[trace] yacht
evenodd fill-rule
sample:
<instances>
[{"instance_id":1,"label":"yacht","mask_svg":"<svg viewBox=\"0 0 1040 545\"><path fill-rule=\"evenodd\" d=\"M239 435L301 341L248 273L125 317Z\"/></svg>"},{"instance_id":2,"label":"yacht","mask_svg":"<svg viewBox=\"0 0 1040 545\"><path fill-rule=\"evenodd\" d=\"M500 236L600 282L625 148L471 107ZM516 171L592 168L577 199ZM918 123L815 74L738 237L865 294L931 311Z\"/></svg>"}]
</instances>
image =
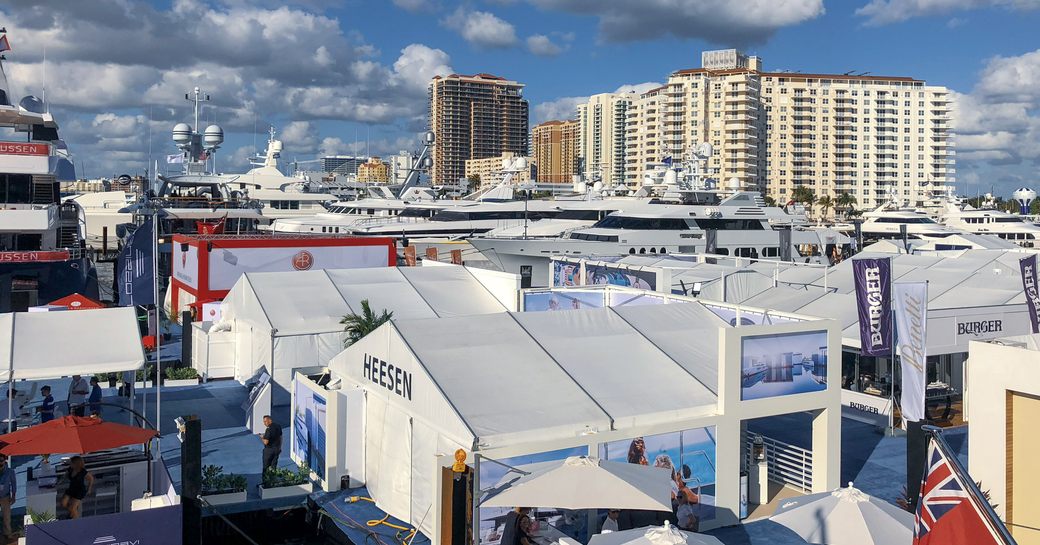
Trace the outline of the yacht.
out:
<instances>
[{"instance_id":1,"label":"yacht","mask_svg":"<svg viewBox=\"0 0 1040 545\"><path fill-rule=\"evenodd\" d=\"M641 198L624 199L618 198L601 199L576 201L557 201L561 211L550 219L540 219L540 221L526 221L521 224L493 229L482 235L487 238L513 238L517 237L536 238L547 238L560 237L573 230L591 226L608 215L626 208L637 207L651 203L651 199Z\"/></svg>"},{"instance_id":2,"label":"yacht","mask_svg":"<svg viewBox=\"0 0 1040 545\"><path fill-rule=\"evenodd\" d=\"M562 211L558 201L539 200L481 203L461 200L452 205L441 209L428 218L399 216L384 218L370 218L361 220L351 229L351 233L360 236L383 236L407 239L425 238L454 239L467 238L496 229L529 226L542 220L554 218Z\"/></svg>"},{"instance_id":3,"label":"yacht","mask_svg":"<svg viewBox=\"0 0 1040 545\"><path fill-rule=\"evenodd\" d=\"M23 311L75 293L98 299L97 271L85 251L83 208L74 202L60 202L60 183L75 181L75 169L65 142L59 138L58 125L43 103L34 96L25 97L17 105L11 104L10 93L0 56L0 123L4 137L0 141L0 200L0 278L0 312Z\"/></svg>"},{"instance_id":4,"label":"yacht","mask_svg":"<svg viewBox=\"0 0 1040 545\"><path fill-rule=\"evenodd\" d=\"M873 241L888 239L898 239L902 237L901 226L905 225L908 238L927 240L939 239L964 232L960 230L940 223L925 214L908 208L901 208L890 203L881 206L874 210L863 214L860 229L864 240ZM853 224L846 223L834 225L834 229L849 234L853 234L856 228Z\"/></svg>"},{"instance_id":5,"label":"yacht","mask_svg":"<svg viewBox=\"0 0 1040 545\"><path fill-rule=\"evenodd\" d=\"M959 206L956 202L949 202L942 220L944 224L952 228L976 234L992 235L1027 248L1040 248L1040 226L1033 222L1026 216L1014 214L993 208L976 209L968 205Z\"/></svg>"},{"instance_id":6,"label":"yacht","mask_svg":"<svg viewBox=\"0 0 1040 545\"><path fill-rule=\"evenodd\" d=\"M107 241L108 250L116 248L117 232L117 226L131 221L131 215L125 210L137 201L138 197L133 191L118 190L100 191L76 194L65 199L66 203L72 201L83 209L85 217L86 242L89 247L101 250Z\"/></svg>"},{"instance_id":7,"label":"yacht","mask_svg":"<svg viewBox=\"0 0 1040 545\"><path fill-rule=\"evenodd\" d=\"M522 266L532 266L536 286L548 282L548 261L553 256L606 256L684 253L702 253L759 259L790 260L824 263L832 246L837 245L845 252L852 239L835 231L815 229L802 225L804 218L788 215L779 208L762 206L758 193L738 191L714 206L650 203L610 214L590 227L572 230L564 236L549 238L511 237L473 237L468 242L487 259L505 271L518 272Z\"/></svg>"}]
</instances>

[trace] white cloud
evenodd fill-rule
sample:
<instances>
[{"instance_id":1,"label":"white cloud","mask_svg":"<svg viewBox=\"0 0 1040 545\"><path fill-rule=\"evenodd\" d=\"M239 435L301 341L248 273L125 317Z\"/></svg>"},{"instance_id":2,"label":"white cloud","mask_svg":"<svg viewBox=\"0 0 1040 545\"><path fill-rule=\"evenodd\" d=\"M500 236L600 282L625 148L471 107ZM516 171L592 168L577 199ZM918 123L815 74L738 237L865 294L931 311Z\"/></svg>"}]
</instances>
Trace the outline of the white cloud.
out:
<instances>
[{"instance_id":1,"label":"white cloud","mask_svg":"<svg viewBox=\"0 0 1040 545\"><path fill-rule=\"evenodd\" d=\"M564 49L555 43L546 35L537 34L528 37L526 40L527 47L530 52L536 55L546 57L554 57L560 54Z\"/></svg>"},{"instance_id":2,"label":"white cloud","mask_svg":"<svg viewBox=\"0 0 1040 545\"><path fill-rule=\"evenodd\" d=\"M572 96L568 97L561 97L554 100L541 103L533 106L531 116L531 126L545 121L571 119L575 118L577 106L588 101L589 96ZM662 85L651 81L638 84L625 84L612 91L616 93L632 93L639 94Z\"/></svg>"},{"instance_id":3,"label":"white cloud","mask_svg":"<svg viewBox=\"0 0 1040 545\"><path fill-rule=\"evenodd\" d=\"M1000 7L1018 10L1040 9L1040 3L1036 0L872 0L867 4L856 10L856 14L867 18L866 23L870 25L881 25L905 21L912 18L919 17L943 15L955 12L990 7Z\"/></svg>"},{"instance_id":4,"label":"white cloud","mask_svg":"<svg viewBox=\"0 0 1040 545\"><path fill-rule=\"evenodd\" d=\"M448 54L439 49L434 49L421 44L411 44L403 49L398 59L394 62L393 67L394 74L398 81L413 88L426 88L434 76L442 76L450 74L452 70Z\"/></svg>"},{"instance_id":5,"label":"white cloud","mask_svg":"<svg viewBox=\"0 0 1040 545\"><path fill-rule=\"evenodd\" d=\"M393 0L393 4L400 8L410 12L419 12L428 10L433 8L433 2L426 0Z\"/></svg>"},{"instance_id":6,"label":"white cloud","mask_svg":"<svg viewBox=\"0 0 1040 545\"><path fill-rule=\"evenodd\" d=\"M308 121L293 121L282 128L279 137L285 147L286 151L291 151L299 153L313 153L317 151L319 138L318 128L312 123Z\"/></svg>"},{"instance_id":7,"label":"white cloud","mask_svg":"<svg viewBox=\"0 0 1040 545\"><path fill-rule=\"evenodd\" d=\"M643 82L645 83L623 85L616 89L613 93L632 93L641 94L653 89L661 86L661 83L653 82Z\"/></svg>"},{"instance_id":8,"label":"white cloud","mask_svg":"<svg viewBox=\"0 0 1040 545\"><path fill-rule=\"evenodd\" d=\"M765 42L778 29L811 20L824 13L823 0L748 0L741 2L724 0L529 0L542 9L564 11L598 18L601 38L608 42L623 42L658 39L666 35L682 38L703 39L714 43L728 45L744 45Z\"/></svg>"},{"instance_id":9,"label":"white cloud","mask_svg":"<svg viewBox=\"0 0 1040 545\"><path fill-rule=\"evenodd\" d=\"M517 38L514 26L491 13L477 10L468 10L460 5L452 14L440 21L446 27L456 31L468 42L476 46L486 48L507 48L516 45Z\"/></svg>"}]
</instances>

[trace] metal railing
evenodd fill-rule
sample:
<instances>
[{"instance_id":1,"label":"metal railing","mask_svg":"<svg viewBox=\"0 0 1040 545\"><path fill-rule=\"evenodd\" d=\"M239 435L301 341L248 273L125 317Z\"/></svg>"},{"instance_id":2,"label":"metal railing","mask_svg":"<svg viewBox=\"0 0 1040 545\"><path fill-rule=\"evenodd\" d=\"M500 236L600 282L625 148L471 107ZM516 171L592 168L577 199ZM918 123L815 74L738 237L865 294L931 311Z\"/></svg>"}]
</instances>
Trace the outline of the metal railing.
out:
<instances>
[{"instance_id":1,"label":"metal railing","mask_svg":"<svg viewBox=\"0 0 1040 545\"><path fill-rule=\"evenodd\" d=\"M769 480L792 487L805 493L812 493L812 451L764 436L748 433L745 442L745 462L748 468L754 465L753 458L755 437L761 437L765 448Z\"/></svg>"}]
</instances>

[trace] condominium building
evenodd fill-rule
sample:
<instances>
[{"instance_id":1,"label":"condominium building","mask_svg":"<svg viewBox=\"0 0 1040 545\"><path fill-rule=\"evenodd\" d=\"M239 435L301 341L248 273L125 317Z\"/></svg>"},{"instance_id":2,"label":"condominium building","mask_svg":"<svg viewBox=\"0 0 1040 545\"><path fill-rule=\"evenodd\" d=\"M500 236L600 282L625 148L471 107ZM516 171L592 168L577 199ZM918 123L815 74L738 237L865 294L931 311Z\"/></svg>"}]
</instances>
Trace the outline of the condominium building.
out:
<instances>
[{"instance_id":1,"label":"condominium building","mask_svg":"<svg viewBox=\"0 0 1040 545\"><path fill-rule=\"evenodd\" d=\"M463 75L454 74L444 77L434 77L429 87L430 105L430 128L436 135L431 176L433 184L453 184L465 175L466 160L498 157L507 152L522 155L528 151L529 115L529 104L522 96L523 84L490 74Z\"/></svg>"},{"instance_id":2,"label":"condominium building","mask_svg":"<svg viewBox=\"0 0 1040 545\"><path fill-rule=\"evenodd\" d=\"M604 93L591 96L586 103L577 105L577 113L579 129L579 156L583 164L583 175L589 180L598 179L608 186L613 186L624 181L626 163L626 131L629 109L635 97L635 93Z\"/></svg>"},{"instance_id":3,"label":"condominium building","mask_svg":"<svg viewBox=\"0 0 1040 545\"><path fill-rule=\"evenodd\" d=\"M537 165L537 181L545 183L570 183L578 172L579 123L575 120L566 121L548 121L533 127L531 137L531 157Z\"/></svg>"},{"instance_id":4,"label":"condominium building","mask_svg":"<svg viewBox=\"0 0 1040 545\"><path fill-rule=\"evenodd\" d=\"M390 179L392 184L403 184L414 167L415 159L411 153L405 150L401 150L398 154L387 158L388 163L390 167Z\"/></svg>"},{"instance_id":5,"label":"condominium building","mask_svg":"<svg viewBox=\"0 0 1040 545\"><path fill-rule=\"evenodd\" d=\"M741 188L759 190L780 202L787 202L798 185L810 188L818 198L848 193L856 197L858 208L871 208L894 199L912 206L927 206L944 193L953 180L953 144L949 130L950 102L948 89L908 77L864 76L763 71L761 59L730 50L704 52L701 67L673 72L665 86L645 93L632 103L628 117L626 181L632 186L640 181L645 164L659 162L669 156L678 159L705 141L713 145L714 153L707 165L709 174L728 185L734 179Z\"/></svg>"},{"instance_id":6,"label":"condominium building","mask_svg":"<svg viewBox=\"0 0 1040 545\"><path fill-rule=\"evenodd\" d=\"M367 162L358 165L357 170L357 181L363 183L373 183L384 184L389 183L391 167L376 156L372 156Z\"/></svg>"},{"instance_id":7,"label":"condominium building","mask_svg":"<svg viewBox=\"0 0 1040 545\"><path fill-rule=\"evenodd\" d=\"M516 184L525 184L534 180L536 169L535 164L528 157L510 152L505 152L499 156L481 159L470 159L465 162L465 178L470 181L470 191L499 184L503 181L507 170L513 171L513 175L510 181ZM473 180L478 180L474 185Z\"/></svg>"}]
</instances>

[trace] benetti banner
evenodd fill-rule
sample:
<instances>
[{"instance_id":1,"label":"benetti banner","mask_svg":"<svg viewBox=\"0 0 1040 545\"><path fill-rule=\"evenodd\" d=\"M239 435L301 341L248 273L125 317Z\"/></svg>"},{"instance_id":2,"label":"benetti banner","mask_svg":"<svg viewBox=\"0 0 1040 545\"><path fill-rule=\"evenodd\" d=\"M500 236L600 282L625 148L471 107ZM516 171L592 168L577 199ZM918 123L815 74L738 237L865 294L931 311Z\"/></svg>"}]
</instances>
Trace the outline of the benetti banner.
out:
<instances>
[{"instance_id":1,"label":"benetti banner","mask_svg":"<svg viewBox=\"0 0 1040 545\"><path fill-rule=\"evenodd\" d=\"M1040 333L1040 288L1038 288L1037 257L1035 254L1020 260L1020 267L1023 280L1024 292L1033 333Z\"/></svg>"},{"instance_id":2,"label":"benetti banner","mask_svg":"<svg viewBox=\"0 0 1040 545\"><path fill-rule=\"evenodd\" d=\"M895 283L894 288L894 307L897 336L897 352L900 357L902 387L900 404L903 422L921 421L925 416L926 362L927 283L922 282L917 283Z\"/></svg>"},{"instance_id":3,"label":"benetti banner","mask_svg":"<svg viewBox=\"0 0 1040 545\"><path fill-rule=\"evenodd\" d=\"M891 269L891 258L878 259L853 259L853 271L858 311L861 347L861 354L865 356L884 356L891 354L891 296L890 291Z\"/></svg>"}]
</instances>

